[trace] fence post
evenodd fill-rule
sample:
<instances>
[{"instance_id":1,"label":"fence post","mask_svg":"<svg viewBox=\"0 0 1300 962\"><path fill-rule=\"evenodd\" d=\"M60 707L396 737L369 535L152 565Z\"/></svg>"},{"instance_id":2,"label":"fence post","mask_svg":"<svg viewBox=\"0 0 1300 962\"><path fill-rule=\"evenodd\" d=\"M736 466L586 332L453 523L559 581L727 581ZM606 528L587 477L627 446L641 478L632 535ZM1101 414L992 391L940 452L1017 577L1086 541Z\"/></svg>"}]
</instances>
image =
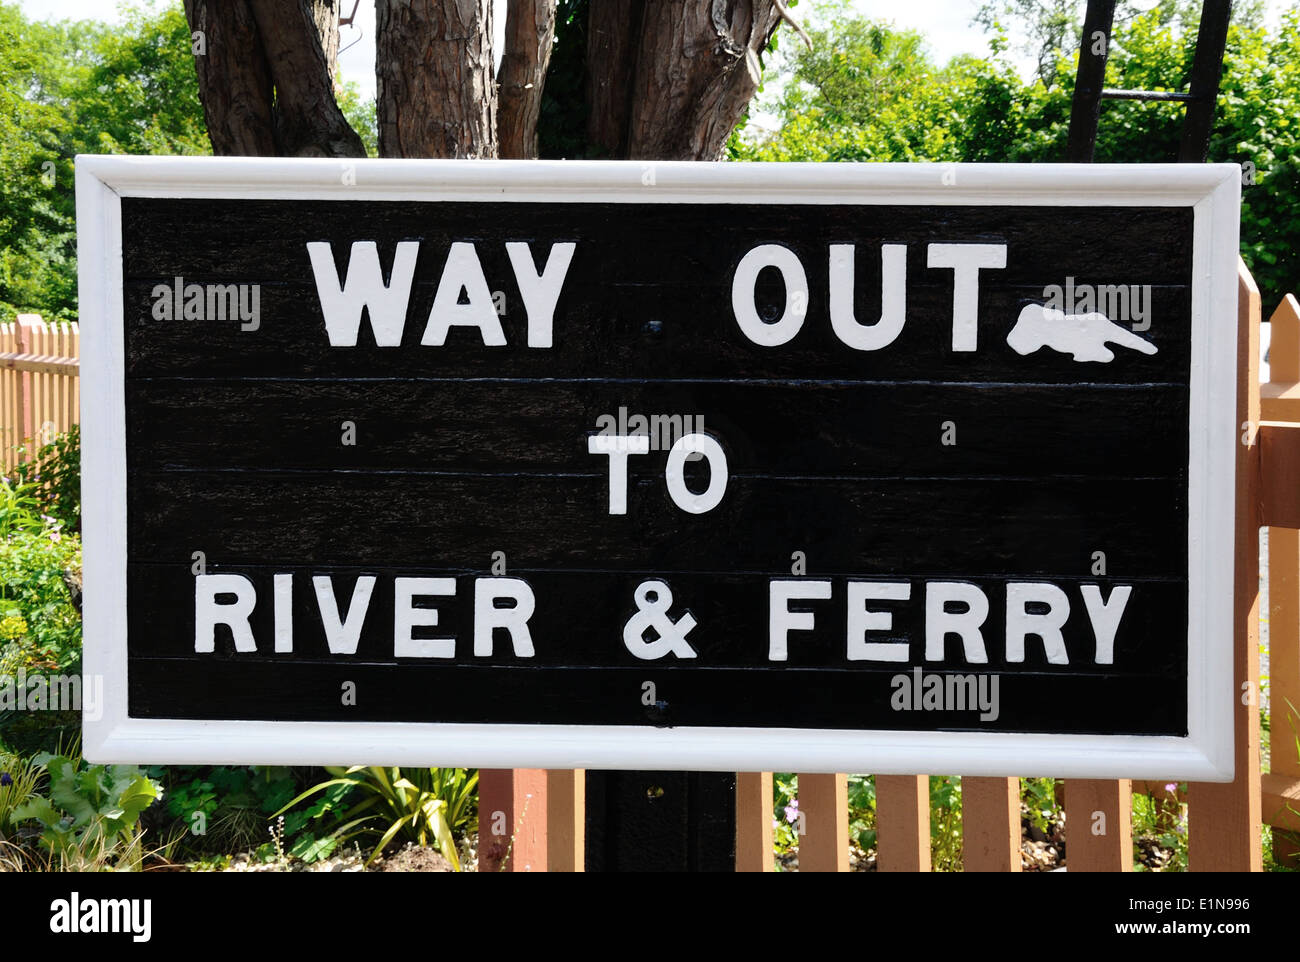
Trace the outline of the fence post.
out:
<instances>
[{"instance_id":1,"label":"fence post","mask_svg":"<svg viewBox=\"0 0 1300 962\"><path fill-rule=\"evenodd\" d=\"M1130 872L1133 866L1132 823L1132 780L1115 780L1068 779L1065 783L1066 864L1070 872Z\"/></svg>"},{"instance_id":2,"label":"fence post","mask_svg":"<svg viewBox=\"0 0 1300 962\"><path fill-rule=\"evenodd\" d=\"M479 777L479 871L484 872L547 871L547 772L542 769L481 769Z\"/></svg>"},{"instance_id":3,"label":"fence post","mask_svg":"<svg viewBox=\"0 0 1300 962\"><path fill-rule=\"evenodd\" d=\"M31 391L33 374L26 371L16 371L17 409L16 421L17 435L13 443L19 445L33 434L31 423ZM35 314L18 314L15 328L16 338L15 351L20 354L31 353L35 331L41 321L40 316Z\"/></svg>"},{"instance_id":4,"label":"fence post","mask_svg":"<svg viewBox=\"0 0 1300 962\"><path fill-rule=\"evenodd\" d=\"M583 872L585 868L585 770L549 770L547 774L546 788L547 832L546 850L548 871L563 872Z\"/></svg>"},{"instance_id":5,"label":"fence post","mask_svg":"<svg viewBox=\"0 0 1300 962\"><path fill-rule=\"evenodd\" d=\"M1270 724L1275 746L1292 746L1300 729L1300 529L1268 528L1269 573L1269 612ZM1275 823L1272 848L1275 862L1295 868L1300 866L1300 836L1276 825L1283 820L1293 802L1285 800L1287 787L1300 784L1300 756L1285 748L1273 750L1271 761L1271 780L1280 783L1280 791L1263 790L1263 821ZM1279 384L1300 384L1300 306L1293 295L1288 294L1271 317L1270 381Z\"/></svg>"},{"instance_id":6,"label":"fence post","mask_svg":"<svg viewBox=\"0 0 1300 962\"><path fill-rule=\"evenodd\" d=\"M929 788L929 777L925 775L876 776L877 871L926 872L931 871Z\"/></svg>"},{"instance_id":7,"label":"fence post","mask_svg":"<svg viewBox=\"0 0 1300 962\"><path fill-rule=\"evenodd\" d=\"M842 773L832 774L799 774L798 802L804 834L799 838L799 872L848 872L848 830L847 775Z\"/></svg>"},{"instance_id":8,"label":"fence post","mask_svg":"<svg viewBox=\"0 0 1300 962\"><path fill-rule=\"evenodd\" d=\"M774 870L773 793L773 777L771 772L757 773L737 773L736 798L736 817L735 870L739 872L770 872Z\"/></svg>"},{"instance_id":9,"label":"fence post","mask_svg":"<svg viewBox=\"0 0 1300 962\"><path fill-rule=\"evenodd\" d=\"M1255 433L1260 422L1259 359L1260 294L1244 262L1238 261L1238 376L1236 425L1249 435L1250 443L1237 446L1233 671L1235 779L1227 783L1192 783L1189 787L1189 869L1197 871L1258 871L1262 870L1259 739L1258 660L1259 609L1260 447Z\"/></svg>"},{"instance_id":10,"label":"fence post","mask_svg":"<svg viewBox=\"0 0 1300 962\"><path fill-rule=\"evenodd\" d=\"M1020 778L982 777L962 777L963 869L968 872L1021 872Z\"/></svg>"}]
</instances>

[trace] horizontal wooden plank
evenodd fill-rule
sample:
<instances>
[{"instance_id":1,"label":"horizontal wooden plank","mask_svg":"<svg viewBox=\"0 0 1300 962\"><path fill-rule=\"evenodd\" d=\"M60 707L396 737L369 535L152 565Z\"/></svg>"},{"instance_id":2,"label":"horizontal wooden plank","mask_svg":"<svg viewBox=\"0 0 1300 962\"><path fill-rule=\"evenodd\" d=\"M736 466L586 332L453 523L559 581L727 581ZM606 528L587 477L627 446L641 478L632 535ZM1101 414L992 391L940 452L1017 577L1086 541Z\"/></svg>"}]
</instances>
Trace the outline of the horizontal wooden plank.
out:
<instances>
[{"instance_id":1,"label":"horizontal wooden plank","mask_svg":"<svg viewBox=\"0 0 1300 962\"><path fill-rule=\"evenodd\" d=\"M27 353L0 353L0 366L20 371L77 376L80 363L78 359Z\"/></svg>"},{"instance_id":2,"label":"horizontal wooden plank","mask_svg":"<svg viewBox=\"0 0 1300 962\"><path fill-rule=\"evenodd\" d=\"M147 474L135 472L128 483L129 560L186 562L197 549L220 563L408 564L477 567L502 550L514 565L535 568L762 571L789 565L793 551L805 552L809 572L887 574L897 571L967 575L1089 572L1101 551L1110 576L1186 577L1186 487L1171 481L862 480L731 477L720 505L705 514L686 514L672 502L663 478L630 481L625 515L608 515L608 475L485 475L244 472Z\"/></svg>"},{"instance_id":3,"label":"horizontal wooden plank","mask_svg":"<svg viewBox=\"0 0 1300 962\"><path fill-rule=\"evenodd\" d=\"M849 729L1185 734L1185 698L1180 686L1162 678L1112 677L1101 680L1077 676L1004 673L999 678L1001 712L997 720L981 722L972 714L891 710L891 672L844 671L807 673L772 670L639 667L571 669L405 665L398 671L387 665L262 664L224 660L131 659L128 669L129 712L132 717L313 720L535 723L539 718L553 724L617 724L654 726L819 727ZM642 703L644 682L653 681L664 707L652 713ZM356 705L343 706L341 696L346 681L355 686ZM1150 698L1152 689L1167 691L1167 697Z\"/></svg>"},{"instance_id":4,"label":"horizontal wooden plank","mask_svg":"<svg viewBox=\"0 0 1300 962\"><path fill-rule=\"evenodd\" d=\"M487 564L474 573L430 566L345 568L313 565L306 560L281 566L207 565L209 574L237 574L249 580L258 598L249 623L259 650L234 657L280 663L285 659L274 653L274 574L292 573L293 661L394 662L394 577L454 577L455 595L420 601L438 608L439 623L430 636L460 638L454 662L469 665L486 661L471 651L475 581L491 574ZM1187 588L1185 582L1133 581L1114 642L1114 664L1097 665L1095 635L1081 592L1081 585L1099 585L1105 598L1122 579L1078 576L1050 578L1065 594L1071 611L1061 630L1070 664L1049 664L1038 638L1029 639L1022 663L1005 659L1007 579L973 579L990 603L982 629L990 668L1051 674L1074 673L1102 676L1141 674L1175 678L1184 667L1185 653L1163 641L1186 623ZM637 612L636 591L641 582L656 575L597 572L564 573L507 568L509 575L527 582L537 605L529 621L534 655L517 657L504 630L498 632L492 661L524 667L633 666L643 663L623 644L623 625ZM696 623L688 637L700 667L774 667L769 657L769 581L790 578L788 570L746 574L696 573L667 576L673 620L689 612ZM190 564L130 564L128 574L130 652L134 655L156 657L194 655L195 583ZM790 631L784 665L789 669L870 668L873 664L848 660L848 583L884 578L833 577L829 598L791 602L790 608L813 613L813 629ZM328 576L340 610L346 614L359 575L375 577L355 656L338 656L329 652L312 578ZM925 578L900 571L887 578L910 586L907 601L872 601L869 607L891 614L892 629L871 633L872 640L906 644L907 666L925 664ZM967 663L958 637L952 636L943 665L963 669ZM226 655L235 652L228 628L219 628L217 649Z\"/></svg>"},{"instance_id":5,"label":"horizontal wooden plank","mask_svg":"<svg viewBox=\"0 0 1300 962\"><path fill-rule=\"evenodd\" d=\"M938 206L831 204L610 204L571 202L294 201L123 197L124 277L169 277L177 271L221 275L240 281L264 280L270 271L283 276L311 276L302 246L305 240L422 239L432 251L417 263L417 279L440 270L447 246L452 240L473 240L487 248L512 240L574 240L591 249L591 259L615 277L649 266L646 261L666 262L673 274L734 262L752 245L780 242L822 251L830 243L987 242L996 239L1022 249L1021 275L1048 261L1076 265L1080 282L1117 268L1147 275L1149 283L1184 283L1191 256L1191 207ZM1014 282L1017 264L1007 272Z\"/></svg>"},{"instance_id":6,"label":"horizontal wooden plank","mask_svg":"<svg viewBox=\"0 0 1300 962\"><path fill-rule=\"evenodd\" d=\"M1186 392L1180 388L1127 386L1098 391L1072 386L815 383L628 383L402 380L366 381L276 381L156 379L127 383L128 442L133 464L161 467L210 468L584 472L604 471L607 458L588 453L587 436L640 415L657 450L628 461L634 476L663 472L664 450L685 433L703 431L719 439L733 473L885 477L1186 477L1187 435L1169 427L1187 420ZM344 445L344 422L355 427Z\"/></svg>"},{"instance_id":7,"label":"horizontal wooden plank","mask_svg":"<svg viewBox=\"0 0 1300 962\"><path fill-rule=\"evenodd\" d=\"M1300 832L1300 779L1295 776L1275 773L1265 773L1261 778L1261 811L1264 822L1276 828L1294 832Z\"/></svg>"},{"instance_id":8,"label":"horizontal wooden plank","mask_svg":"<svg viewBox=\"0 0 1300 962\"><path fill-rule=\"evenodd\" d=\"M952 284L912 285L908 293L907 321L895 342L875 352L848 348L832 333L823 300L810 294L809 316L797 337L777 348L748 342L733 318L729 287L714 282L683 289L649 280L621 287L611 282L566 290L556 311L553 347L542 349L526 347L526 318L517 298L508 297L501 323L507 344L488 348L475 328L452 329L444 346L421 346L434 290L416 288L400 347L376 347L368 324L363 324L356 347L330 347L314 286L263 285L258 330L244 332L239 321L157 321L151 317L153 282L128 283L124 290L127 376L499 377L566 378L814 378L980 382L1121 383L1186 382L1190 359L1184 331L1190 304L1187 287L1164 287L1153 290L1152 328L1140 335L1159 349L1151 356L1120 348L1111 363L1081 362L1047 347L1022 357L1005 343L1024 305L1041 301L1041 286L1013 287L988 282L981 287L979 348L973 352L952 352ZM879 292L874 305L863 294L861 316L879 317ZM782 304L779 290L768 295L768 311L776 317Z\"/></svg>"},{"instance_id":9,"label":"horizontal wooden plank","mask_svg":"<svg viewBox=\"0 0 1300 962\"><path fill-rule=\"evenodd\" d=\"M1300 421L1300 383L1288 382L1268 382L1260 386L1261 415L1264 420L1271 421L1294 422Z\"/></svg>"},{"instance_id":10,"label":"horizontal wooden plank","mask_svg":"<svg viewBox=\"0 0 1300 962\"><path fill-rule=\"evenodd\" d=\"M183 374L288 376L778 377L1073 382L1084 378L1127 383L1187 380L1191 211L1168 208L929 208L849 206L739 205L723 224L711 210L685 205L398 204L169 201L124 198L126 368L129 376ZM1004 342L1024 304L1043 301L1047 285L1065 285L1070 277L1079 284L1151 285L1150 328L1141 335L1159 348L1151 357L1123 349L1110 364L1080 363L1047 347L1022 358ZM341 269L355 240L375 240L386 264L400 240L421 240L402 348L376 348L366 323L356 348L329 347L305 244L326 239L335 245L336 269ZM731 280L742 254L760 243L782 243L801 255L809 286L807 319L797 337L779 348L754 345L742 336L732 311ZM856 351L834 337L828 317L828 244L859 244L855 281L857 318L870 324L881 315L881 243L907 243L907 322L895 343L877 352ZM504 295L506 346L486 348L475 329L454 329L445 347L418 346L451 239L474 240L489 288ZM556 308L554 347L542 350L524 347L525 316L504 242L528 239L541 255L554 240L574 240L578 245ZM928 267L926 246L937 239L1008 244L1008 265L981 278L979 350L952 352L953 271ZM248 332L235 320L160 321L153 318L153 289L180 277L197 284L261 284L259 327ZM773 320L784 308L784 287L770 269L759 276L759 315Z\"/></svg>"},{"instance_id":11,"label":"horizontal wooden plank","mask_svg":"<svg viewBox=\"0 0 1300 962\"><path fill-rule=\"evenodd\" d=\"M1261 468L1259 492L1261 523L1268 526L1286 528L1300 528L1300 430L1300 423L1263 423L1259 428L1258 439Z\"/></svg>"}]
</instances>

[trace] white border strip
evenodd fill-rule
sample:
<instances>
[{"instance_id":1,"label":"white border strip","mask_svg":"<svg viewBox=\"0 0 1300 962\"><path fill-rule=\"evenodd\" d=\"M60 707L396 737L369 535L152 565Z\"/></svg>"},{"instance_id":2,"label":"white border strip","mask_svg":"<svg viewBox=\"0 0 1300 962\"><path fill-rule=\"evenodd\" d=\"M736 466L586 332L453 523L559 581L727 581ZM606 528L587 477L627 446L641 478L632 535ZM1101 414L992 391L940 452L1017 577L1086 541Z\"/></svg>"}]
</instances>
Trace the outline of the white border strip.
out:
<instances>
[{"instance_id":1,"label":"white border strip","mask_svg":"<svg viewBox=\"0 0 1300 962\"><path fill-rule=\"evenodd\" d=\"M83 482L85 673L104 676L106 701L101 718L84 718L84 756L95 762L209 764L402 764L504 767L842 771L1161 778L1224 781L1232 778L1232 668L1235 481L1236 277L1241 172L1233 165L1056 165L782 164L173 158L81 156L77 158L78 251L83 345ZM284 199L604 202L1078 206L1188 206L1194 209L1189 527L1188 737L724 728L162 720L126 717L126 491L121 226L120 196Z\"/></svg>"}]
</instances>

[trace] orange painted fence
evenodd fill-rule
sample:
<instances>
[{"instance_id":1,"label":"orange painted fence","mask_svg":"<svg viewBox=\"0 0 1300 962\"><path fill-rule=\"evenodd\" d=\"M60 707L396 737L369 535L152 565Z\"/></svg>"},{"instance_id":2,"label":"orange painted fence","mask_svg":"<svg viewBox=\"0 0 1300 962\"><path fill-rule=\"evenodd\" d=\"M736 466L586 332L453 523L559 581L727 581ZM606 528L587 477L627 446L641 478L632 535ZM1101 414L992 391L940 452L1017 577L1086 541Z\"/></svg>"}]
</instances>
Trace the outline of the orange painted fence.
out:
<instances>
[{"instance_id":1,"label":"orange painted fence","mask_svg":"<svg viewBox=\"0 0 1300 962\"><path fill-rule=\"evenodd\" d=\"M1262 868L1261 828L1274 825L1274 853L1279 862L1295 863L1300 820L1300 530L1300 308L1290 295L1272 316L1271 381L1259 385L1260 296L1244 263L1239 267L1238 421L1244 432L1238 451L1234 653L1236 778L1225 784L1193 783L1180 796L1188 805L1188 863L1192 871L1258 871ZM584 815L581 772L497 769L480 780L480 871L575 870L582 865ZM1067 869L1074 871L1131 871L1134 862L1131 829L1133 792L1169 797L1161 773L1151 772L1152 781L1068 779L1064 781ZM1020 778L968 777L962 780L963 865L967 871L1021 871ZM930 871L930 804L927 775L878 776L876 783L877 870ZM799 846L800 871L847 871L849 861L847 784L844 774L800 774L798 795L805 831ZM772 774L739 773L736 794L736 870L772 871ZM1269 772L1261 775L1260 728L1259 527L1269 528L1269 696L1272 749ZM493 812L505 812L510 842L493 848L487 834Z\"/></svg>"},{"instance_id":2,"label":"orange painted fence","mask_svg":"<svg viewBox=\"0 0 1300 962\"><path fill-rule=\"evenodd\" d=\"M30 458L32 451L79 423L79 328L77 322L47 323L37 314L19 314L16 321L0 324L0 433L0 444L4 452L4 470L7 475L20 460Z\"/></svg>"}]
</instances>

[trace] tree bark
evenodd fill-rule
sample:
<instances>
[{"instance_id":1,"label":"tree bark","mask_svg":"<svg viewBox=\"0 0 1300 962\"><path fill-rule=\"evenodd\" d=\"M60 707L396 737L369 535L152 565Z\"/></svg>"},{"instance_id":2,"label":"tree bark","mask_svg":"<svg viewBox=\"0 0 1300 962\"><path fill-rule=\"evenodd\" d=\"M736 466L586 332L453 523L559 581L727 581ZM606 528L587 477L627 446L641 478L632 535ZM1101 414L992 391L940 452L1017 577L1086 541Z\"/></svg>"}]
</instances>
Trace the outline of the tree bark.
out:
<instances>
[{"instance_id":1,"label":"tree bark","mask_svg":"<svg viewBox=\"0 0 1300 962\"><path fill-rule=\"evenodd\" d=\"M336 104L333 79L338 47L338 0L219 0L184 0L190 30L203 33L204 52L195 59L206 123L215 155L269 156L274 155L350 157L365 156L364 146Z\"/></svg>"},{"instance_id":2,"label":"tree bark","mask_svg":"<svg viewBox=\"0 0 1300 962\"><path fill-rule=\"evenodd\" d=\"M555 34L556 0L508 0L504 53L498 73L499 110L498 119L499 156L504 158L535 159L538 154L537 127L545 78Z\"/></svg>"},{"instance_id":3,"label":"tree bark","mask_svg":"<svg viewBox=\"0 0 1300 962\"><path fill-rule=\"evenodd\" d=\"M327 72L332 81L338 72L340 0L311 0L311 15L326 62Z\"/></svg>"},{"instance_id":4,"label":"tree bark","mask_svg":"<svg viewBox=\"0 0 1300 962\"><path fill-rule=\"evenodd\" d=\"M717 160L721 155L726 142L756 90L758 82L758 54L767 46L781 19L773 0L658 0L645 5L628 121L627 156L633 159Z\"/></svg>"},{"instance_id":5,"label":"tree bark","mask_svg":"<svg viewBox=\"0 0 1300 962\"><path fill-rule=\"evenodd\" d=\"M270 70L262 50L253 14L246 0L185 0L184 7L191 31L202 34L202 52L194 56L208 135L215 155L267 156L276 154L273 112L273 89Z\"/></svg>"},{"instance_id":6,"label":"tree bark","mask_svg":"<svg viewBox=\"0 0 1300 962\"><path fill-rule=\"evenodd\" d=\"M587 40L587 137L589 145L597 155L609 158L626 157L628 127L639 37L645 0L596 0L589 9Z\"/></svg>"},{"instance_id":7,"label":"tree bark","mask_svg":"<svg viewBox=\"0 0 1300 962\"><path fill-rule=\"evenodd\" d=\"M330 68L328 50L332 48L337 57L337 29L338 9L335 0L300 0L291 4L278 0L250 0L275 88L275 127L278 152L286 156L365 157L364 145L341 112L334 97L334 80Z\"/></svg>"},{"instance_id":8,"label":"tree bark","mask_svg":"<svg viewBox=\"0 0 1300 962\"><path fill-rule=\"evenodd\" d=\"M391 157L444 157L489 158L497 156L497 99L493 73L491 0L376 0L376 56L378 128L380 155Z\"/></svg>"}]
</instances>

